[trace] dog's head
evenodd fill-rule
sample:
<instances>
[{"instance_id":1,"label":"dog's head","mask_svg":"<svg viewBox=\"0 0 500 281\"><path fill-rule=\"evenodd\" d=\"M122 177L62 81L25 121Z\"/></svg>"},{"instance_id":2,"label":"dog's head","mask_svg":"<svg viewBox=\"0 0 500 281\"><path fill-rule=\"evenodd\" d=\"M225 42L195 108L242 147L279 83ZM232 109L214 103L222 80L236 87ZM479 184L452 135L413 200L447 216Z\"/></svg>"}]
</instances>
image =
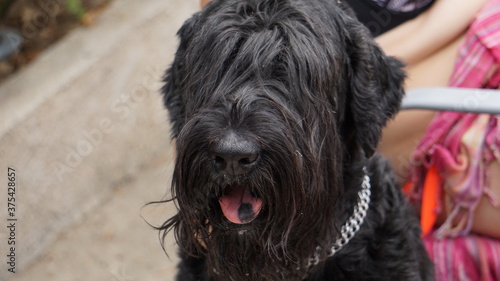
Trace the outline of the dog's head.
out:
<instances>
[{"instance_id":1,"label":"dog's head","mask_svg":"<svg viewBox=\"0 0 500 281\"><path fill-rule=\"evenodd\" d=\"M283 278L287 268L299 267L317 246L326 247L336 238L342 204L340 200L351 182L358 187L362 177L346 178L346 173L359 175L364 160L373 154L385 123L398 109L403 93L403 74L400 62L386 56L372 40L367 30L343 7L332 0L298 1L277 0L221 1L216 0L186 22L179 32L180 44L173 63L168 72L163 90L165 104L169 111L177 147L177 158L172 185L173 194L178 203L179 213L164 225L165 229L175 228L179 244L186 253L193 255L207 255L208 266L229 280L260 280L257 276L266 276L271 280Z\"/></svg>"}]
</instances>

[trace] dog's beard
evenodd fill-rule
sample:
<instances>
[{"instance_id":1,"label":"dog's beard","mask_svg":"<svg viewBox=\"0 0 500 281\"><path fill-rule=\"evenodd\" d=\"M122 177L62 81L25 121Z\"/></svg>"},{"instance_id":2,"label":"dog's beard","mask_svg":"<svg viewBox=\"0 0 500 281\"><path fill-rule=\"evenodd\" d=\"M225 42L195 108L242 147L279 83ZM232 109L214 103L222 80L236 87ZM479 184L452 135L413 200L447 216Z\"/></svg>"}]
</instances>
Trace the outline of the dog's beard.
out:
<instances>
[{"instance_id":1,"label":"dog's beard","mask_svg":"<svg viewBox=\"0 0 500 281\"><path fill-rule=\"evenodd\" d=\"M300 247L298 237L294 236L291 232L300 231L295 223L297 210L288 202L295 201L305 201L304 194L295 194L283 195L282 188L278 187L276 182L267 181L259 177L254 178L250 176L244 180L239 181L238 185L242 185L247 190L253 190L253 194L262 202L259 211L251 221L244 223L233 223L224 212L224 208L220 198L218 203L212 202L213 211L206 216L210 219L206 229L206 239L199 238L199 242L204 245L206 253L206 267L215 280L227 281L232 280L301 280L305 273L303 261L309 257L311 252L304 247ZM293 180L287 178L286 182L281 182L278 186L293 186ZM230 188L234 185L226 185L226 189ZM289 214L289 216L282 216L278 214Z\"/></svg>"},{"instance_id":2,"label":"dog's beard","mask_svg":"<svg viewBox=\"0 0 500 281\"><path fill-rule=\"evenodd\" d=\"M338 232L338 222L335 217L336 199L341 191L341 174L327 173L341 163L339 156L327 152L337 150L338 138L331 132L331 147L321 153L310 153L311 149L306 143L286 142L284 136L279 136L265 144L260 144L264 151L258 168L253 172L241 177L228 179L210 169L210 157L203 152L206 148L206 141L194 141L192 136L187 135L188 143L181 133L178 142L178 159L174 173L173 189L179 206L179 214L164 225L164 229L174 228L181 248L189 255L205 258L207 271L216 280L302 280L307 273L307 263L318 247L328 249L336 239ZM239 224L232 223L226 216L221 206L226 189L236 186L240 186L263 202L252 220ZM203 135L198 126L193 132Z\"/></svg>"},{"instance_id":3,"label":"dog's beard","mask_svg":"<svg viewBox=\"0 0 500 281\"><path fill-rule=\"evenodd\" d=\"M306 202L306 194L283 189L283 187L297 186L292 177L286 178L284 183L276 180L270 181L257 177L248 176L234 183L228 183L222 179L213 181L212 185L208 184L200 185L193 189L198 191L209 190L204 209L202 204L196 205L192 200L185 206L183 198L179 204L186 207L178 214L186 217L182 219L184 243L181 247L192 250L206 257L206 268L215 280L301 280L305 273L304 261L308 259L317 245L317 241L303 241L308 236L300 226L308 227L304 221L306 209L289 202ZM240 185L249 190L263 202L255 218L248 222L236 224L230 221L224 212L221 201L226 189L236 185ZM283 166L283 171L297 175L301 174ZM190 199L201 195L189 195ZM274 170L274 174L281 172ZM178 199L185 197L181 195Z\"/></svg>"},{"instance_id":4,"label":"dog's beard","mask_svg":"<svg viewBox=\"0 0 500 281\"><path fill-rule=\"evenodd\" d=\"M308 273L307 264L319 245L325 249L332 245L336 237L335 220L331 215L326 218L314 212L314 206L319 206L308 199L306 194L284 195L282 189L268 183L271 192L258 192L259 196L264 198L262 208L256 218L248 223L236 224L229 221L221 210L219 202L212 201L205 213L197 212L201 215L198 221L204 220L203 224L184 225L195 228L186 232L199 234L194 236L197 244L201 246L203 254L206 258L206 268L215 280L225 281L234 280L268 281L273 280L302 280ZM289 202L304 202L298 206ZM289 182L285 182L283 186L288 186ZM332 209L330 214L336 213ZM329 219L329 223L324 222Z\"/></svg>"},{"instance_id":5,"label":"dog's beard","mask_svg":"<svg viewBox=\"0 0 500 281\"><path fill-rule=\"evenodd\" d=\"M210 244L207 245L207 269L215 280L225 281L248 280L256 281L273 280L301 280L306 273L306 269L301 263L299 256L302 253L296 253L290 248L283 248L284 245L272 245L273 241L265 241L266 238L261 237L260 228L254 229L226 230L214 229L210 236Z\"/></svg>"}]
</instances>

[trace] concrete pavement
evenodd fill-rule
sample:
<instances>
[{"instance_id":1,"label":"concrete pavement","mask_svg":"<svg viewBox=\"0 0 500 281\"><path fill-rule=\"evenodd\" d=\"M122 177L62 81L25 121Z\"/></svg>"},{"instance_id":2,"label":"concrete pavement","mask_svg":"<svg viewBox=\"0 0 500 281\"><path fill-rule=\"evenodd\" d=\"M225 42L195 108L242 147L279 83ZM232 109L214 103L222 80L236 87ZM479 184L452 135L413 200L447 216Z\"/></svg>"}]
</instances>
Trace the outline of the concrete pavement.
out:
<instances>
[{"instance_id":1,"label":"concrete pavement","mask_svg":"<svg viewBox=\"0 0 500 281\"><path fill-rule=\"evenodd\" d=\"M177 259L175 244L171 235L165 245L168 256L162 250L158 237L158 232L147 224L159 225L167 218L173 214L174 209L172 204L165 204L145 206L148 202L159 200L164 196L168 185L173 155L168 151L147 165L132 181L116 186L113 190L112 198L95 207L81 220L73 224L59 234L54 242L50 244L44 253L28 266L12 276L8 281L31 281L35 280L66 281L86 281L90 280L115 281L173 281Z\"/></svg>"},{"instance_id":2,"label":"concrete pavement","mask_svg":"<svg viewBox=\"0 0 500 281\"><path fill-rule=\"evenodd\" d=\"M160 246L157 234L140 216L158 224L172 213L173 206L141 208L145 203L161 199L169 187L169 176L173 158L166 114L158 92L164 71L172 60L177 44L175 34L185 19L198 9L198 0L114 0L93 26L76 30L45 52L33 63L0 85L0 226L0 281L39 280L172 280L172 272L175 262L175 253L166 258ZM10 273L7 254L11 253L9 237L15 238L14 261L15 273ZM15 170L15 193L9 195L7 173L10 168ZM14 216L8 214L8 197L16 197ZM9 218L16 218L14 232L6 227ZM170 241L169 252L176 251ZM29 41L30 33L22 35Z\"/></svg>"}]
</instances>

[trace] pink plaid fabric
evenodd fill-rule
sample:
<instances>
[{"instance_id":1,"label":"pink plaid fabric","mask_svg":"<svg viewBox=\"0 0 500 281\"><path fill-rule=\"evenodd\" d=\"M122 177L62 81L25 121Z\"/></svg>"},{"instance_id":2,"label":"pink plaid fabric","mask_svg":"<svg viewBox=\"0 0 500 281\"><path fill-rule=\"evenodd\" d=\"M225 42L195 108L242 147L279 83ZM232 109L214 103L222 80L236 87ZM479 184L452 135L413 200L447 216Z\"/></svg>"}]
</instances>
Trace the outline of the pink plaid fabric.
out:
<instances>
[{"instance_id":1,"label":"pink plaid fabric","mask_svg":"<svg viewBox=\"0 0 500 281\"><path fill-rule=\"evenodd\" d=\"M432 122L414 154L414 163L422 163L413 169L411 178L414 188L411 194L416 195L416 204L422 192L422 185L428 168L435 165L442 180L441 189L451 198L449 215L445 223L432 233L424 238L424 243L429 254L435 265L435 281L500 281L500 241L470 233L474 211L481 197L487 195L492 204L498 207L499 199L491 196L485 171L485 166L493 160L500 161L500 117L486 114L468 114L453 112L440 112ZM500 0L490 0L480 12L470 27L465 41L460 47L454 70L449 85L453 87L482 88L500 88ZM476 95L467 102L486 97ZM445 206L439 206L437 212Z\"/></svg>"},{"instance_id":2,"label":"pink plaid fabric","mask_svg":"<svg viewBox=\"0 0 500 281\"><path fill-rule=\"evenodd\" d=\"M450 214L447 220L435 234L439 237L465 235L469 233L472 225L473 213L482 195L488 196L492 204L498 206L498 199L491 196L485 171L485 166L495 159L500 160L500 116L485 114L470 114L454 112L440 112L432 122L414 154L414 163L422 163L413 169L412 180L416 189L411 194L421 194L422 184L428 168L432 165L436 165L438 172L442 178L442 190L452 198ZM485 6L471 25L465 41L459 49L459 53L450 83L451 87L484 88L499 88L500 81L500 0L490 0ZM472 102L476 99L487 98L478 94L470 99L458 102Z\"/></svg>"},{"instance_id":3,"label":"pink plaid fabric","mask_svg":"<svg viewBox=\"0 0 500 281\"><path fill-rule=\"evenodd\" d=\"M430 257L435 262L435 281L496 281L500 280L500 250L498 240L490 239L489 238L475 235L468 235L468 236L438 239L432 236L425 237L424 242Z\"/></svg>"},{"instance_id":4,"label":"pink plaid fabric","mask_svg":"<svg viewBox=\"0 0 500 281\"><path fill-rule=\"evenodd\" d=\"M478 15L471 25L464 44L459 48L459 52L454 71L450 80L450 86L469 88L498 88L500 80L499 64L500 58L500 23L499 19L500 9L500 1L494 0L490 0Z\"/></svg>"}]
</instances>

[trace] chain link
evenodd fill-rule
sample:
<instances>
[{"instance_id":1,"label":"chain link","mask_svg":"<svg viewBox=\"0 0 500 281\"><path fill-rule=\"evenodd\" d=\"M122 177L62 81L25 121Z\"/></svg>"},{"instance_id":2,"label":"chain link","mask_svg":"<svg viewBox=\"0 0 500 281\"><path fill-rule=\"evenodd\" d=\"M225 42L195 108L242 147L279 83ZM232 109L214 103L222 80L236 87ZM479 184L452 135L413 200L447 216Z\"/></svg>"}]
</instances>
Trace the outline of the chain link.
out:
<instances>
[{"instance_id":1,"label":"chain link","mask_svg":"<svg viewBox=\"0 0 500 281\"><path fill-rule=\"evenodd\" d=\"M341 228L341 232L339 237L331 248L328 257L332 257L350 241L355 235L359 230L367 214L369 207L371 192L371 188L370 179L366 172L366 166L362 169L365 173L364 178L362 184L362 189L358 193L359 200L357 204L354 209L354 213L348 218L346 222ZM308 269L320 263L320 255L319 253L322 250L318 247L313 257L309 258L309 261L307 267Z\"/></svg>"}]
</instances>

